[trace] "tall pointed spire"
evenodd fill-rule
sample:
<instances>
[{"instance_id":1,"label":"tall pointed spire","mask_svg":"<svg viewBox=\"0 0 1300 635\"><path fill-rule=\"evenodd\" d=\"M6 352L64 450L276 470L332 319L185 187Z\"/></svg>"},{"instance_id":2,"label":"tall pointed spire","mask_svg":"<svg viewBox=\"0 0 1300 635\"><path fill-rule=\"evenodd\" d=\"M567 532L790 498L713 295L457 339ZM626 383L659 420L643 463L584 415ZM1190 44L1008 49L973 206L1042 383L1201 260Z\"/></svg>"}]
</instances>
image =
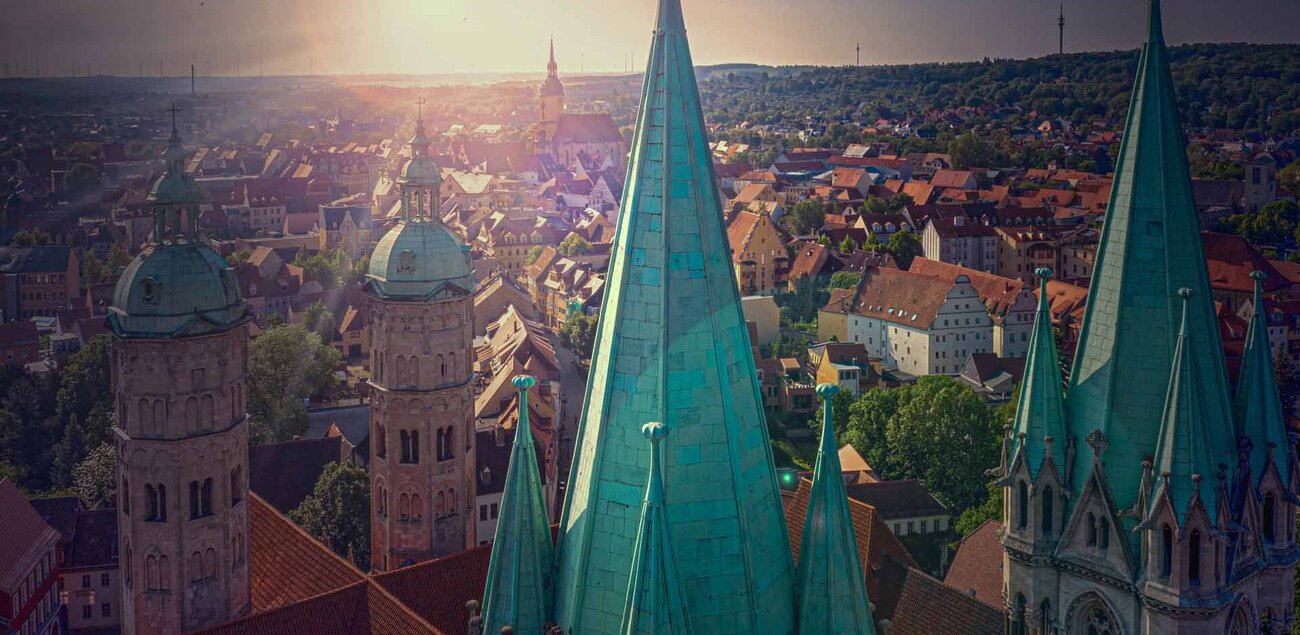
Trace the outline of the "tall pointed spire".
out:
<instances>
[{"instance_id":1,"label":"tall pointed spire","mask_svg":"<svg viewBox=\"0 0 1300 635\"><path fill-rule=\"evenodd\" d=\"M1267 277L1263 272L1255 271L1251 275L1255 282L1254 297L1254 312L1249 323L1238 384L1234 402L1238 434L1250 443L1249 463L1252 483L1257 487L1270 461L1275 465L1283 486L1290 492L1289 443L1275 376L1272 349L1268 336L1268 323L1263 300L1262 281Z\"/></svg>"},{"instance_id":2,"label":"tall pointed spire","mask_svg":"<svg viewBox=\"0 0 1300 635\"><path fill-rule=\"evenodd\" d=\"M1188 336L1189 308L1194 293L1190 288L1179 289L1183 310L1182 326L1177 338L1154 465L1158 478L1152 502L1159 502L1162 493L1167 495L1180 526L1184 523L1188 509L1194 499L1199 498L1213 524L1217 518L1220 468L1214 447L1212 413L1205 411L1203 388L1196 358L1198 351L1193 340Z\"/></svg>"},{"instance_id":3,"label":"tall pointed spire","mask_svg":"<svg viewBox=\"0 0 1300 635\"><path fill-rule=\"evenodd\" d=\"M501 501L501 513L498 520L484 593L482 619L484 633L499 633L504 626L511 626L516 633L542 633L550 623L554 596L553 547L529 419L528 392L537 382L533 376L519 375L512 380L519 393L519 415Z\"/></svg>"},{"instance_id":4,"label":"tall pointed spire","mask_svg":"<svg viewBox=\"0 0 1300 635\"><path fill-rule=\"evenodd\" d=\"M609 633L619 629L622 610L610 610L620 599L611 590L627 589L635 550L639 492L649 469L650 449L633 437L644 421L661 421L672 432L663 444L663 480L673 494L664 507L692 631L720 635L760 632L787 635L794 629L792 566L787 533L752 355L730 256L695 76L678 0L662 0L644 81L627 182L622 200L599 328L558 544L557 622L570 635Z\"/></svg>"},{"instance_id":5,"label":"tall pointed spire","mask_svg":"<svg viewBox=\"0 0 1300 635\"><path fill-rule=\"evenodd\" d=\"M1070 433L1077 441L1100 429L1111 445L1103 460L1118 508L1128 508L1135 502L1143 461L1157 444L1164 399L1164 381L1172 364L1179 325L1179 306L1169 301L1180 287L1189 287L1195 292L1187 306L1186 337L1200 354L1192 360L1202 384L1199 389L1219 461L1234 462L1229 400L1224 362L1192 192L1182 132L1162 33L1159 0L1150 0L1148 38L1143 47L1086 310L1067 399ZM1072 476L1074 492L1080 491L1092 459L1088 452L1077 452Z\"/></svg>"},{"instance_id":6,"label":"tall pointed spire","mask_svg":"<svg viewBox=\"0 0 1300 635\"><path fill-rule=\"evenodd\" d=\"M1065 448L1066 444L1065 410L1060 367L1052 323L1047 285L1052 275L1051 268L1040 268L1036 272L1040 280L1039 301L1016 412L1014 427L1016 442L1016 455L1025 461L1031 478L1036 478L1040 467L1049 455L1063 479L1067 468Z\"/></svg>"},{"instance_id":7,"label":"tall pointed spire","mask_svg":"<svg viewBox=\"0 0 1300 635\"><path fill-rule=\"evenodd\" d=\"M827 383L817 386L817 394L822 398L824 411L821 441L818 453L801 542L798 566L798 605L799 633L814 633L832 635L872 635L876 632L839 459L831 402L839 390L839 385Z\"/></svg>"},{"instance_id":8,"label":"tall pointed spire","mask_svg":"<svg viewBox=\"0 0 1300 635\"><path fill-rule=\"evenodd\" d=\"M665 494L660 465L662 461L660 445L668 433L662 423L652 422L643 426L642 431L651 444L649 473L638 532L635 552L619 635L689 635L691 631L686 615L686 604L677 572L664 508Z\"/></svg>"}]
</instances>

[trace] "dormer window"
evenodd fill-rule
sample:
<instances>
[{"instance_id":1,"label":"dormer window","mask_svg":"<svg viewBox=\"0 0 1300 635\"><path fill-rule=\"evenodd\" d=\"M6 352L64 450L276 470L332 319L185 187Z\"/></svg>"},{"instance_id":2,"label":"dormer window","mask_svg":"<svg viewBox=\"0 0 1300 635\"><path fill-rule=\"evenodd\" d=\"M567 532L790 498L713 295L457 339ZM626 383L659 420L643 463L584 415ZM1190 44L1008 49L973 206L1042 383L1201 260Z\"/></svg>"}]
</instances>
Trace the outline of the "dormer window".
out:
<instances>
[{"instance_id":1,"label":"dormer window","mask_svg":"<svg viewBox=\"0 0 1300 635\"><path fill-rule=\"evenodd\" d=\"M398 256L398 273L414 273L414 253L410 250L402 250Z\"/></svg>"},{"instance_id":2,"label":"dormer window","mask_svg":"<svg viewBox=\"0 0 1300 635\"><path fill-rule=\"evenodd\" d=\"M146 302L153 304L158 303L160 299L159 284L153 277L147 277L141 280L142 299Z\"/></svg>"}]
</instances>

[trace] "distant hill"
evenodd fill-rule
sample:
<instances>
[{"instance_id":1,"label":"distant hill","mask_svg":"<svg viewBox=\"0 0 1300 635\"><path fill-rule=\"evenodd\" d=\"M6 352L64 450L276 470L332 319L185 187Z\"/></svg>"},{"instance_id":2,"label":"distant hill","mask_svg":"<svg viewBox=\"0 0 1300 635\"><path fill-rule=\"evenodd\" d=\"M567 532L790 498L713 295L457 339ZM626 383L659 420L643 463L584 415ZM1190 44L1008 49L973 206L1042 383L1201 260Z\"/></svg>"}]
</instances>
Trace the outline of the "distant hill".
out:
<instances>
[{"instance_id":1,"label":"distant hill","mask_svg":"<svg viewBox=\"0 0 1300 635\"><path fill-rule=\"evenodd\" d=\"M1076 124L1099 122L1112 127L1124 117L1138 57L1137 50L1059 55L1025 60L984 60L980 62L853 67L766 67L742 63L698 68L706 114L711 123L734 125L745 122L789 125L811 117L826 121L873 121L880 117L920 116L932 111L968 106L1036 111L1039 116L1066 119ZM1300 123L1300 45L1198 44L1170 48L1173 73L1185 122L1192 127L1223 128L1281 136L1295 133Z\"/></svg>"}]
</instances>

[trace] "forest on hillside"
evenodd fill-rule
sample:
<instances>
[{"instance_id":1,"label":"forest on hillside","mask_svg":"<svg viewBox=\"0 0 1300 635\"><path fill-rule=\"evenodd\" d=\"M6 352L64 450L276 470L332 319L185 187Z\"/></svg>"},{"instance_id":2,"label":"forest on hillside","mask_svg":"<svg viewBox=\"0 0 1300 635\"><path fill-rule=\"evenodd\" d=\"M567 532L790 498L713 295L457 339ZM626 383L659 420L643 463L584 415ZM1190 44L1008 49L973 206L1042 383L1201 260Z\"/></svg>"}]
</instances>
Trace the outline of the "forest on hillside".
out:
<instances>
[{"instance_id":1,"label":"forest on hillside","mask_svg":"<svg viewBox=\"0 0 1300 635\"><path fill-rule=\"evenodd\" d=\"M1094 129L1114 129L1123 124L1138 58L1137 50L1056 55L1028 60L984 60L979 62L888 66L784 69L750 66L701 70L701 94L708 122L729 127L745 122L800 127L807 122L874 122L879 118L898 119L962 107L986 108L989 114L967 120L967 128L998 121L998 127L1028 124L1033 111L1041 118L1061 118L1076 125L1091 124ZM1198 44L1170 48L1172 71L1185 124L1195 128L1228 128L1251 134L1284 137L1300 130L1300 45Z\"/></svg>"}]
</instances>

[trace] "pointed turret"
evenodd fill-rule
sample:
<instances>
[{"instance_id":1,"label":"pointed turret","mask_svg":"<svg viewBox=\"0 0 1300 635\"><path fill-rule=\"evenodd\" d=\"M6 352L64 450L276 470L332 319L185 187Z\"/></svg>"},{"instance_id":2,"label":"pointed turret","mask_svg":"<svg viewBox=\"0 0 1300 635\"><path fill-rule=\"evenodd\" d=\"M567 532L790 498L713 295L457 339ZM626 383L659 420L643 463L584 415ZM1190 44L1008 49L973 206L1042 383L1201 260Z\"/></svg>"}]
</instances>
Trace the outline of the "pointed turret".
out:
<instances>
[{"instance_id":1,"label":"pointed turret","mask_svg":"<svg viewBox=\"0 0 1300 635\"><path fill-rule=\"evenodd\" d=\"M621 623L618 592L628 587L635 549L640 492L650 465L649 448L634 438L643 421L661 421L671 433L663 445L663 480L673 494L664 509L692 631L719 635L761 632L773 635L788 635L794 629L792 563L755 367L736 284L696 82L678 1L663 0L646 70L627 183L622 198L596 344L558 544L557 622L570 635L615 632Z\"/></svg>"},{"instance_id":2,"label":"pointed turret","mask_svg":"<svg viewBox=\"0 0 1300 635\"><path fill-rule=\"evenodd\" d=\"M518 633L542 633L551 621L554 592L553 564L554 560L552 539L529 420L528 391L537 383L533 376L519 375L512 380L519 393L519 415L501 501L501 510L495 534L483 600L482 623L486 633L498 633L503 626L510 626Z\"/></svg>"},{"instance_id":3,"label":"pointed turret","mask_svg":"<svg viewBox=\"0 0 1300 635\"><path fill-rule=\"evenodd\" d=\"M1266 276L1263 272L1255 271L1251 275L1255 282L1254 297L1254 312L1249 323L1238 384L1234 402L1238 434L1250 444L1249 464L1252 484L1257 487L1270 462L1274 465L1286 491L1290 491L1291 480L1288 466L1289 444L1276 381L1272 351L1268 336L1268 323L1263 300L1262 283Z\"/></svg>"},{"instance_id":4,"label":"pointed turret","mask_svg":"<svg viewBox=\"0 0 1300 635\"><path fill-rule=\"evenodd\" d=\"M563 86L558 77L558 66L555 55L554 39L552 38L549 45L549 60L547 66L547 76L540 89L541 96L564 96Z\"/></svg>"},{"instance_id":5,"label":"pointed turret","mask_svg":"<svg viewBox=\"0 0 1300 635\"><path fill-rule=\"evenodd\" d=\"M798 566L798 605L799 633L814 633L832 635L875 635L875 628L838 454L831 404L832 399L839 391L839 386L830 383L817 386L817 393L823 400L823 420L822 433L802 536Z\"/></svg>"},{"instance_id":6,"label":"pointed turret","mask_svg":"<svg viewBox=\"0 0 1300 635\"><path fill-rule=\"evenodd\" d=\"M1179 290L1183 308L1182 325L1177 338L1153 470L1158 476L1151 501L1158 504L1163 495L1167 496L1180 527L1184 525L1187 512L1193 501L1198 497L1213 526L1217 521L1221 483L1218 478L1221 466L1214 445L1212 413L1205 411L1202 379L1200 375L1195 342L1188 335L1188 323L1193 290L1186 288Z\"/></svg>"},{"instance_id":7,"label":"pointed turret","mask_svg":"<svg viewBox=\"0 0 1300 635\"><path fill-rule=\"evenodd\" d=\"M675 564L664 507L665 495L660 465L662 461L660 445L668 433L662 423L652 422L643 426L642 432L651 443L649 475L641 515L634 559L621 624L618 630L619 635L689 635L691 631L686 615L686 604Z\"/></svg>"},{"instance_id":8,"label":"pointed turret","mask_svg":"<svg viewBox=\"0 0 1300 635\"><path fill-rule=\"evenodd\" d=\"M1162 33L1159 0L1150 0L1147 39L1143 47L1087 305L1067 399L1069 434L1079 440L1100 429L1111 446L1103 460L1117 505L1127 509L1135 503L1143 462L1156 445L1164 402L1164 379L1172 365L1180 320L1178 303L1169 301L1182 286L1196 291L1187 306L1186 339L1201 354L1194 358L1205 419L1210 423L1216 463L1229 461L1233 454L1230 402L1221 347L1185 153L1185 145ZM1090 469L1091 456L1077 451L1071 476L1076 494Z\"/></svg>"},{"instance_id":9,"label":"pointed turret","mask_svg":"<svg viewBox=\"0 0 1300 635\"><path fill-rule=\"evenodd\" d=\"M1039 301L1016 412L1014 427L1016 442L1016 451L1011 460L1013 464L1016 459L1025 461L1031 478L1036 479L1040 468L1049 456L1063 479L1066 471L1066 421L1060 367L1052 323L1047 286L1053 270L1041 267L1036 272L1040 279Z\"/></svg>"}]
</instances>

